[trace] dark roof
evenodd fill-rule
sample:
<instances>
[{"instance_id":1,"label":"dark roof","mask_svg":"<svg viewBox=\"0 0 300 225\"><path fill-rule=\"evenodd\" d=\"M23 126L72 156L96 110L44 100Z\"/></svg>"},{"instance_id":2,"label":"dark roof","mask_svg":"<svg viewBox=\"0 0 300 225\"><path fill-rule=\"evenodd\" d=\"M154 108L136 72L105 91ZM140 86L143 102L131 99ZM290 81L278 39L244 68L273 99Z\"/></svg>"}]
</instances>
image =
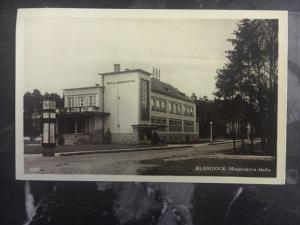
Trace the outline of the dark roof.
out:
<instances>
[{"instance_id":1,"label":"dark roof","mask_svg":"<svg viewBox=\"0 0 300 225\"><path fill-rule=\"evenodd\" d=\"M152 76L152 74L144 70L140 69L133 69L131 70L127 70L116 72L114 72L100 73L97 75L109 75L118 74L132 72L140 72L150 76L151 74Z\"/></svg>"},{"instance_id":2,"label":"dark roof","mask_svg":"<svg viewBox=\"0 0 300 225\"><path fill-rule=\"evenodd\" d=\"M103 86L96 85L94 86L80 87L76 88L72 88L62 89L65 90L73 90L82 89L95 88L103 88Z\"/></svg>"},{"instance_id":3,"label":"dark roof","mask_svg":"<svg viewBox=\"0 0 300 225\"><path fill-rule=\"evenodd\" d=\"M181 92L176 88L171 85L161 81L160 80L155 78L151 78L151 84L152 82L151 91L166 95L176 98L191 102L193 102L191 98L185 95L185 93Z\"/></svg>"}]
</instances>

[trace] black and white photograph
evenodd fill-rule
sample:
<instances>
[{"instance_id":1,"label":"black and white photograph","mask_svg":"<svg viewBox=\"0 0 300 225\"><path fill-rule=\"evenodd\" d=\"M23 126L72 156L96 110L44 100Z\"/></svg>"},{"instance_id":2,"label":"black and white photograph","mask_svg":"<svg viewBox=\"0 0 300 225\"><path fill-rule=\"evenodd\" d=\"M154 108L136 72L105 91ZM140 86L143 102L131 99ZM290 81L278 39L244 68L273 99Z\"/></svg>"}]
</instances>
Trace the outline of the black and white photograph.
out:
<instances>
[{"instance_id":1,"label":"black and white photograph","mask_svg":"<svg viewBox=\"0 0 300 225\"><path fill-rule=\"evenodd\" d=\"M16 179L94 181L146 181L165 182L282 184L285 180L285 164L287 92L287 13L283 11L252 11L162 10L156 11L150 10L22 9L18 12L16 31L16 126Z\"/></svg>"}]
</instances>

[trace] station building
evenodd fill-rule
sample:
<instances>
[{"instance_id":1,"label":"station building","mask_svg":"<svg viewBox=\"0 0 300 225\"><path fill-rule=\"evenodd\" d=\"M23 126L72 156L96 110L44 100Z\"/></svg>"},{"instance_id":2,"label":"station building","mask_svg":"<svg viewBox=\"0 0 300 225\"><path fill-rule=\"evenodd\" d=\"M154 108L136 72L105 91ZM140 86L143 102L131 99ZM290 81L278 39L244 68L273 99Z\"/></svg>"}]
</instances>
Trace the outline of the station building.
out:
<instances>
[{"instance_id":1,"label":"station building","mask_svg":"<svg viewBox=\"0 0 300 225\"><path fill-rule=\"evenodd\" d=\"M99 74L99 84L94 85L96 86L64 89L64 108L59 111L58 118L58 129L65 139L65 144L71 144L83 142L94 143L103 143L107 141L108 135L112 143L146 143L151 141L154 131L158 134L161 141L168 143L176 143L194 141L198 139L198 130L196 122L196 107L194 102L187 96L171 85L161 81L156 69L151 73L141 69L124 70L122 71L119 64L115 64L113 72Z\"/></svg>"}]
</instances>

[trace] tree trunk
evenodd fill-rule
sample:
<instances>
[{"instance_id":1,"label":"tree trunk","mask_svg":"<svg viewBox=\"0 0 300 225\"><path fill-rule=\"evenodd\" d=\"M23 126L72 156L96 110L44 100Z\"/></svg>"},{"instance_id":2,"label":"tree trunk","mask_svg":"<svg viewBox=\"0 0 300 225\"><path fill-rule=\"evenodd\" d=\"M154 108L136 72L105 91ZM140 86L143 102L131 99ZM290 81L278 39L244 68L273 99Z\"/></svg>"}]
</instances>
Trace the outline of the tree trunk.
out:
<instances>
[{"instance_id":1,"label":"tree trunk","mask_svg":"<svg viewBox=\"0 0 300 225\"><path fill-rule=\"evenodd\" d=\"M266 139L266 126L267 124L265 120L265 116L264 115L260 115L261 121L261 152L264 152L265 151Z\"/></svg>"},{"instance_id":2,"label":"tree trunk","mask_svg":"<svg viewBox=\"0 0 300 225\"><path fill-rule=\"evenodd\" d=\"M246 136L246 126L245 122L242 122L241 125L241 134L242 146L242 150L240 151L245 152L245 144L244 140Z\"/></svg>"},{"instance_id":3,"label":"tree trunk","mask_svg":"<svg viewBox=\"0 0 300 225\"><path fill-rule=\"evenodd\" d=\"M251 138L250 150L250 154L253 154L253 148L254 136L253 121L251 124L250 138Z\"/></svg>"},{"instance_id":4,"label":"tree trunk","mask_svg":"<svg viewBox=\"0 0 300 225\"><path fill-rule=\"evenodd\" d=\"M234 120L232 123L232 131L233 145L234 154L238 153L236 151L236 140L235 133Z\"/></svg>"}]
</instances>

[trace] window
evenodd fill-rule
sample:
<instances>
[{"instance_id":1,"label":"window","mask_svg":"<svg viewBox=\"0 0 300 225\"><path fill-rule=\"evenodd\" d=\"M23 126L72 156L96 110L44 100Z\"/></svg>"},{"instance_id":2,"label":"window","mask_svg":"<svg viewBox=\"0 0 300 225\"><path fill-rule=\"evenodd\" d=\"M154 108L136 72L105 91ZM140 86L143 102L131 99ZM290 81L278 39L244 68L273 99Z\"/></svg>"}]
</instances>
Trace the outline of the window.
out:
<instances>
[{"instance_id":1,"label":"window","mask_svg":"<svg viewBox=\"0 0 300 225\"><path fill-rule=\"evenodd\" d=\"M155 100L155 110L158 110L159 108L160 100L156 99Z\"/></svg>"},{"instance_id":2,"label":"window","mask_svg":"<svg viewBox=\"0 0 300 225\"><path fill-rule=\"evenodd\" d=\"M166 130L167 126L167 120L166 118L158 117L151 117L151 123L155 125L160 125L165 126L158 129L158 130L162 131L166 131L167 129Z\"/></svg>"},{"instance_id":3,"label":"window","mask_svg":"<svg viewBox=\"0 0 300 225\"><path fill-rule=\"evenodd\" d=\"M74 107L74 97L68 97L67 100L67 107Z\"/></svg>"},{"instance_id":4,"label":"window","mask_svg":"<svg viewBox=\"0 0 300 225\"><path fill-rule=\"evenodd\" d=\"M161 110L162 108L162 112L166 112L166 101L164 99L162 102L162 107Z\"/></svg>"},{"instance_id":5,"label":"window","mask_svg":"<svg viewBox=\"0 0 300 225\"><path fill-rule=\"evenodd\" d=\"M169 112L172 113L174 112L174 104L172 103L170 103L170 108Z\"/></svg>"},{"instance_id":6,"label":"window","mask_svg":"<svg viewBox=\"0 0 300 225\"><path fill-rule=\"evenodd\" d=\"M96 100L95 97L97 96L89 96L89 106L96 106Z\"/></svg>"},{"instance_id":7,"label":"window","mask_svg":"<svg viewBox=\"0 0 300 225\"><path fill-rule=\"evenodd\" d=\"M191 114L189 115L194 116L194 109L195 108L191 107Z\"/></svg>"},{"instance_id":8,"label":"window","mask_svg":"<svg viewBox=\"0 0 300 225\"><path fill-rule=\"evenodd\" d=\"M85 97L83 96L79 96L78 99L79 107L83 107L84 105Z\"/></svg>"},{"instance_id":9,"label":"window","mask_svg":"<svg viewBox=\"0 0 300 225\"><path fill-rule=\"evenodd\" d=\"M182 131L182 122L181 120L177 120L169 119L169 131Z\"/></svg>"},{"instance_id":10,"label":"window","mask_svg":"<svg viewBox=\"0 0 300 225\"><path fill-rule=\"evenodd\" d=\"M170 108L169 113L177 114L181 115L182 113L182 107L180 103L171 102L170 104Z\"/></svg>"},{"instance_id":11,"label":"window","mask_svg":"<svg viewBox=\"0 0 300 225\"><path fill-rule=\"evenodd\" d=\"M191 106L184 105L186 106L184 106L184 110L183 114L186 116L194 116L194 108Z\"/></svg>"},{"instance_id":12,"label":"window","mask_svg":"<svg viewBox=\"0 0 300 225\"><path fill-rule=\"evenodd\" d=\"M184 131L187 132L193 132L194 130L194 121L189 121L185 120L184 123Z\"/></svg>"},{"instance_id":13,"label":"window","mask_svg":"<svg viewBox=\"0 0 300 225\"><path fill-rule=\"evenodd\" d=\"M151 98L151 108L154 112L155 108L155 99L153 98Z\"/></svg>"},{"instance_id":14,"label":"window","mask_svg":"<svg viewBox=\"0 0 300 225\"><path fill-rule=\"evenodd\" d=\"M166 112L166 100L162 99L154 98L151 99L152 103L152 108L151 106L152 111L165 112Z\"/></svg>"},{"instance_id":15,"label":"window","mask_svg":"<svg viewBox=\"0 0 300 225\"><path fill-rule=\"evenodd\" d=\"M149 83L151 83L147 80L141 79L140 90L141 99L140 97L141 116L141 120L150 120L150 95L149 90L150 92Z\"/></svg>"}]
</instances>

